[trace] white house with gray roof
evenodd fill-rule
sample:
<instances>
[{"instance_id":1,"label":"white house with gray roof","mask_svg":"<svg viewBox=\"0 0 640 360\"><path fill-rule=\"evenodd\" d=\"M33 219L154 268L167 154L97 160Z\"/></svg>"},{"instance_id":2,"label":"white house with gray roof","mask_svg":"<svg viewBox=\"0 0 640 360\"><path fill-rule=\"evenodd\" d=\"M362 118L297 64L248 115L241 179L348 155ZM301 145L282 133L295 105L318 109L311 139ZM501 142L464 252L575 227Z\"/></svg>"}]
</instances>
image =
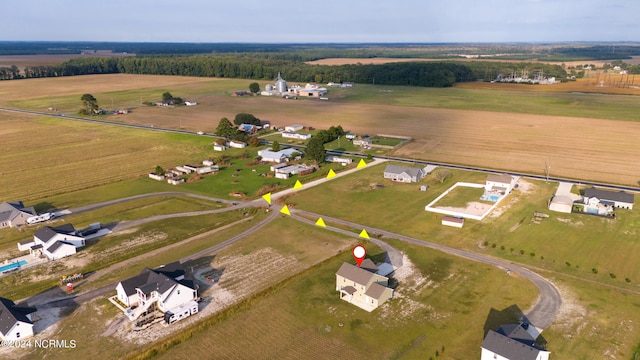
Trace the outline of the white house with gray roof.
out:
<instances>
[{"instance_id":1,"label":"white house with gray roof","mask_svg":"<svg viewBox=\"0 0 640 360\"><path fill-rule=\"evenodd\" d=\"M539 334L533 325L525 323L515 324L502 325L497 331L489 330L482 344L481 360L548 360L550 352L535 344L535 342Z\"/></svg>"},{"instance_id":2,"label":"white house with gray roof","mask_svg":"<svg viewBox=\"0 0 640 360\"><path fill-rule=\"evenodd\" d=\"M11 300L0 297L0 340L7 341L14 341L28 338L34 335L31 314L37 310L34 308L16 306L16 304Z\"/></svg>"},{"instance_id":3,"label":"white house with gray roof","mask_svg":"<svg viewBox=\"0 0 640 360\"><path fill-rule=\"evenodd\" d=\"M21 200L16 202L4 202L0 203L0 228L11 227L15 227L23 225L27 223L27 219L33 216L38 215L33 207L25 207Z\"/></svg>"},{"instance_id":4,"label":"white house with gray roof","mask_svg":"<svg viewBox=\"0 0 640 360\"><path fill-rule=\"evenodd\" d=\"M53 227L45 226L38 230L34 235L32 240L18 243L18 249L22 251L29 251L35 255L43 254L51 260L54 260L75 254L78 248L85 246L85 238L76 230L72 224L65 224L58 227Z\"/></svg>"},{"instance_id":5,"label":"white house with gray roof","mask_svg":"<svg viewBox=\"0 0 640 360\"><path fill-rule=\"evenodd\" d=\"M258 155L262 158L262 161L269 162L280 163L288 161L291 156L295 153L299 153L300 151L296 149L292 148L283 149L279 151L274 151L270 148L258 151Z\"/></svg>"},{"instance_id":6,"label":"white house with gray roof","mask_svg":"<svg viewBox=\"0 0 640 360\"><path fill-rule=\"evenodd\" d=\"M589 204L590 199L593 203L596 198L598 203L618 208L631 209L633 208L634 200L634 195L630 193L623 191L613 191L598 189L592 187L584 190L584 194L583 201L585 204Z\"/></svg>"},{"instance_id":7,"label":"white house with gray roof","mask_svg":"<svg viewBox=\"0 0 640 360\"><path fill-rule=\"evenodd\" d=\"M145 268L142 273L119 283L116 287L116 299L127 307L123 310L129 319L133 321L151 309L156 308L164 313L180 307L186 304L190 304L197 299L197 291L193 282L183 278L185 273L180 262L174 262L158 268L154 269ZM197 305L195 311L197 313Z\"/></svg>"},{"instance_id":8,"label":"white house with gray roof","mask_svg":"<svg viewBox=\"0 0 640 360\"><path fill-rule=\"evenodd\" d=\"M340 298L369 312L375 310L376 308L392 298L394 290L388 286L388 278L377 273L379 269L370 259L365 259L360 267L344 262L336 274L336 289L340 294Z\"/></svg>"},{"instance_id":9,"label":"white house with gray roof","mask_svg":"<svg viewBox=\"0 0 640 360\"><path fill-rule=\"evenodd\" d=\"M399 182L409 183L416 182L423 178L425 174L422 168L416 168L404 166L390 164L385 167L384 173L384 178Z\"/></svg>"}]
</instances>

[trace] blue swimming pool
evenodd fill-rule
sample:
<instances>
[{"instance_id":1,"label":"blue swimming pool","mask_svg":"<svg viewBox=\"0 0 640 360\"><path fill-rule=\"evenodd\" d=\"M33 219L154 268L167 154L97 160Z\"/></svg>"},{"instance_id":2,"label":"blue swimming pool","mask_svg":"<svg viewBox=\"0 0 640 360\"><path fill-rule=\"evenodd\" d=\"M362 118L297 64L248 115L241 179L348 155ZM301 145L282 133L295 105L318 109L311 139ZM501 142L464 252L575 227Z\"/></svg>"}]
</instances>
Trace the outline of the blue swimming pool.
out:
<instances>
[{"instance_id":1,"label":"blue swimming pool","mask_svg":"<svg viewBox=\"0 0 640 360\"><path fill-rule=\"evenodd\" d=\"M0 266L0 273L17 268L28 263L27 262L26 260L20 260L20 261L6 265Z\"/></svg>"}]
</instances>

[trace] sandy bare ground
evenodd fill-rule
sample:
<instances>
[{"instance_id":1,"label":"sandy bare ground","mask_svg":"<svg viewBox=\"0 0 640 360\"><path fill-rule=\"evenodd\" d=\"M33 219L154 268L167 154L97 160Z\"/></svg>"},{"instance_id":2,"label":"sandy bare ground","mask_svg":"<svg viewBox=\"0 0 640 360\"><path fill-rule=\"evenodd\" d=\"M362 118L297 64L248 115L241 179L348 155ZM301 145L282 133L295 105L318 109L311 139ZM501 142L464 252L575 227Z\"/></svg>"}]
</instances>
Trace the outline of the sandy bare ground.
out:
<instances>
[{"instance_id":1,"label":"sandy bare ground","mask_svg":"<svg viewBox=\"0 0 640 360\"><path fill-rule=\"evenodd\" d=\"M302 268L302 264L298 262L295 256L282 254L271 248L264 248L245 255L229 255L214 259L210 268L198 269L194 274L198 282L203 300L200 304L200 312L194 316L168 326L159 320L143 330L136 329L133 323L124 320L113 335L119 338L139 345L150 343L179 330L210 315L214 314L254 293L260 291L284 278L290 273L298 271ZM201 281L200 275L210 276L218 281L214 285Z\"/></svg>"}]
</instances>

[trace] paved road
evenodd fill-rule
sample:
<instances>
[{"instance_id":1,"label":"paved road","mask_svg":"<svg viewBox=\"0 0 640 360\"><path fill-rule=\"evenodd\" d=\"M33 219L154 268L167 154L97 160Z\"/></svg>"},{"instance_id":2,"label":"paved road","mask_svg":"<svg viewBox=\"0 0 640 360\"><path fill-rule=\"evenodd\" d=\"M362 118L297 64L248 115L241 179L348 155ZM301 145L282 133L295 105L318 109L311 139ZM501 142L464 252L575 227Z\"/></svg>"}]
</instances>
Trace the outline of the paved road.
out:
<instances>
[{"instance_id":1,"label":"paved road","mask_svg":"<svg viewBox=\"0 0 640 360\"><path fill-rule=\"evenodd\" d=\"M378 234L384 237L394 238L417 245L428 247L461 257L489 264L510 270L532 281L540 290L540 296L533 308L528 311L526 315L531 323L542 329L546 328L553 322L562 302L560 295L555 286L539 275L519 265L502 260L463 250L456 249L410 237L334 218L322 217L329 221L352 227L365 229L371 234ZM149 218L119 223L113 228L116 230L139 225L143 223L170 218L211 214L247 207L261 206L261 199L250 202L239 202L235 205L228 208L194 212L161 215ZM0 111L5 111L57 117L59 118L135 128L189 134L196 134L189 131L153 127L77 117L14 109L0 108ZM389 160L419 164L493 173L503 173L504 171L436 162L390 157L383 157L377 156L376 162ZM547 178L539 175L514 172L506 172L512 175L542 180L563 181L629 191L638 191L638 188L633 187L591 182L585 182L581 180L552 177ZM146 194L73 209L71 211L77 213L91 210L129 200L160 195L184 195L228 203L227 200L218 199L192 194L167 192L167 193ZM266 219L254 227L234 237L192 256L198 257L205 253L214 252L237 241L261 228L279 215L275 207L273 213ZM114 283L101 288L76 295L72 298L74 302L84 302L113 290ZM378 239L371 238L388 252L391 263L395 265L401 264L401 255L394 249ZM297 220L304 221L296 213L320 217L320 215L293 209L292 214ZM328 151L328 153L361 157L363 154L355 153ZM297 190L289 189L271 196L275 198L282 197ZM325 182L328 179L322 179L304 185L308 188ZM331 226L330 230L343 232L343 230ZM349 172L343 172L338 176L344 176Z\"/></svg>"},{"instance_id":2,"label":"paved road","mask_svg":"<svg viewBox=\"0 0 640 360\"><path fill-rule=\"evenodd\" d=\"M412 244L427 247L460 257L492 265L515 273L531 281L538 288L540 293L537 301L532 308L525 312L525 314L531 324L542 330L548 327L554 320L559 310L562 303L562 299L557 289L552 283L541 276L526 268L517 264L504 260L487 256L469 251L452 248L447 246L429 242L415 238L356 223L296 209L291 210L292 215L297 214L303 214L315 218L322 216L325 222L334 222L346 226L358 229L366 229L369 235L375 234L383 238L388 238L397 239Z\"/></svg>"}]
</instances>

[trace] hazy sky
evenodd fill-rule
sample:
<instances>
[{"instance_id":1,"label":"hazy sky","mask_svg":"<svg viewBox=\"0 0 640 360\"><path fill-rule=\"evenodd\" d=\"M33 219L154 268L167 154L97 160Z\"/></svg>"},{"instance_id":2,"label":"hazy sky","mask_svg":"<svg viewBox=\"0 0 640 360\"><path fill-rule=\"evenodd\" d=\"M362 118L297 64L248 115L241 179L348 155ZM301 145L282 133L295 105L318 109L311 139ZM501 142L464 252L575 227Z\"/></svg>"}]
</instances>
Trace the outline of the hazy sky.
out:
<instances>
[{"instance_id":1,"label":"hazy sky","mask_svg":"<svg viewBox=\"0 0 640 360\"><path fill-rule=\"evenodd\" d=\"M5 12L0 21L0 40L171 42L478 42L640 41L640 0L438 0L323 0L319 1L227 0L95 0L83 1L61 0L23 0L4 5Z\"/></svg>"}]
</instances>

